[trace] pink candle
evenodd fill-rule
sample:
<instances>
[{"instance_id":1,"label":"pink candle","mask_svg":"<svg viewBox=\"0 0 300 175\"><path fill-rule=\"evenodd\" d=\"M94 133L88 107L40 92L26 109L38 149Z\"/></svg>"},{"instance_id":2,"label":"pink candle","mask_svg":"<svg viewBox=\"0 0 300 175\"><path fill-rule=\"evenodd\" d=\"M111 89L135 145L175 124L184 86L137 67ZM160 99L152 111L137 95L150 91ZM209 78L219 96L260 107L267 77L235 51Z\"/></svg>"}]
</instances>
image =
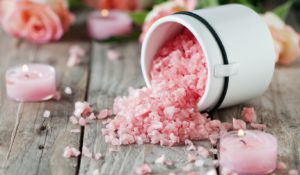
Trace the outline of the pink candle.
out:
<instances>
[{"instance_id":1,"label":"pink candle","mask_svg":"<svg viewBox=\"0 0 300 175\"><path fill-rule=\"evenodd\" d=\"M109 10L103 10L101 11L95 11L89 14L87 23L88 27L88 32L90 37L95 39L102 40L107 39L114 36L122 36L127 34L131 32L132 28L132 21L128 14L124 12L115 10L107 11Z\"/></svg>"},{"instance_id":2,"label":"pink candle","mask_svg":"<svg viewBox=\"0 0 300 175\"><path fill-rule=\"evenodd\" d=\"M17 101L41 101L50 99L56 95L56 87L55 70L52 66L41 64L29 64L12 68L6 71L6 86L7 96Z\"/></svg>"},{"instance_id":3,"label":"pink candle","mask_svg":"<svg viewBox=\"0 0 300 175\"><path fill-rule=\"evenodd\" d=\"M266 174L272 172L276 168L277 156L277 139L272 135L261 131L253 130L241 130L237 131L230 132L222 136L220 143L220 164L222 171L227 171L234 172L240 175L255 175Z\"/></svg>"}]
</instances>

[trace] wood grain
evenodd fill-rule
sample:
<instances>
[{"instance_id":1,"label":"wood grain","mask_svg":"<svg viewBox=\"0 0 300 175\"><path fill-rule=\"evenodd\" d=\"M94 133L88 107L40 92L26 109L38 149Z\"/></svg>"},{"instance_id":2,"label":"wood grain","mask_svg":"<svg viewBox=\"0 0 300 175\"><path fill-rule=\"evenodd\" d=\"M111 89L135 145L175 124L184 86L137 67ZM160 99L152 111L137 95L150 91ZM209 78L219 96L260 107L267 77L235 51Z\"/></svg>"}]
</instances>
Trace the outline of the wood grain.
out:
<instances>
[{"instance_id":1,"label":"wood grain","mask_svg":"<svg viewBox=\"0 0 300 175\"><path fill-rule=\"evenodd\" d=\"M1 82L0 107L0 174L60 174L64 175L76 173L77 159L67 160L62 157L63 150L66 145L70 145L79 148L80 144L80 133L76 134L70 133L70 129L74 127L68 123L68 118L73 109L73 103L77 100L84 100L86 91L88 72L88 60L86 57L86 63L79 67L67 68L66 63L68 56L69 47L74 44L78 44L88 50L90 44L86 42L69 42L65 40L58 43L54 43L45 45L35 45L24 42L17 41L8 37L1 31L1 41L7 41L0 43L1 57L0 62L1 66L0 70L2 75L4 75L5 70L13 66L33 62L44 63L52 65L56 68L58 85L59 89L63 92L64 87L68 86L72 87L74 94L70 96L63 95L61 100L57 102L52 100L46 102L36 103L20 103L7 99L5 91L5 84ZM42 118L44 110L51 110L51 118ZM4 76L1 76L0 81L5 83Z\"/></svg>"},{"instance_id":2,"label":"wood grain","mask_svg":"<svg viewBox=\"0 0 300 175\"><path fill-rule=\"evenodd\" d=\"M106 156L103 160L98 161L83 157L81 161L80 174L91 174L94 170L98 169L100 174L111 175L116 175L135 174L135 169L142 164L145 163L149 164L153 170L153 174L167 174L170 172L175 172L178 174L182 174L181 169L186 163L187 152L183 146L179 146L170 148L153 145L139 145L121 146L119 152L109 153L108 148L109 146L105 143L104 138L101 133L102 123L98 122L85 127L83 145L87 146L94 153L100 152ZM99 110L109 107L112 107L113 99L119 95L126 95L128 87L131 86L137 88L145 85L142 76L139 62L140 54L139 52L140 48L139 44L135 42L130 43L114 45L93 43L93 46L91 70L91 78L88 95L88 100L93 106ZM163 166L155 165L153 161L163 154L166 154L167 159L174 160L175 162L174 166ZM120 53L124 54L122 59L117 61L108 60L106 56L106 52L109 48L113 48ZM206 164L202 169L195 169L202 174L213 168L212 163L213 157L210 157L205 160ZM197 143L208 147L212 147L206 142Z\"/></svg>"}]
</instances>

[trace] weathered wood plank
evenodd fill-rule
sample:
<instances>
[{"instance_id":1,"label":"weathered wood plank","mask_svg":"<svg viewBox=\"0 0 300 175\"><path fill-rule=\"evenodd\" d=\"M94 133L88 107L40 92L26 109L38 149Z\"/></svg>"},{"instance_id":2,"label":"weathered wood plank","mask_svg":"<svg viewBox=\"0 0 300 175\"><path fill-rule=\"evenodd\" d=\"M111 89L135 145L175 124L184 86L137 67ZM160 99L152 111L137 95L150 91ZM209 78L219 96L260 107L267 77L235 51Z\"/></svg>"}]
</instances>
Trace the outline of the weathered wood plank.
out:
<instances>
[{"instance_id":1,"label":"weathered wood plank","mask_svg":"<svg viewBox=\"0 0 300 175\"><path fill-rule=\"evenodd\" d=\"M62 158L63 149L66 145L70 145L79 148L80 144L80 134L70 133L70 129L74 127L69 124L68 118L72 110L74 101L79 100L84 100L85 96L88 77L88 64L87 62L79 67L69 68L66 67L66 62L68 58L68 51L70 46L74 44L78 44L87 49L89 48L89 43L84 41L72 42L65 40L55 43L44 45L35 45L24 42L20 43L18 49L16 46L16 41L4 35L1 30L1 41L7 41L0 43L1 57L0 62L1 66L0 71L2 76L5 70L12 66L26 63L35 62L44 63L52 65L56 68L58 85L59 89L63 92L64 87L68 86L72 87L74 94L70 96L64 95L60 101L50 101L38 103L18 103L8 99L5 92L5 84L1 83L0 102L0 162L0 174L60 174L64 175L69 174L75 174L77 170L77 158L69 161ZM49 110L52 112L51 117L47 119L42 117L44 110ZM0 82L5 82L1 75Z\"/></svg>"},{"instance_id":2,"label":"weathered wood plank","mask_svg":"<svg viewBox=\"0 0 300 175\"><path fill-rule=\"evenodd\" d=\"M80 170L80 174L91 174L94 170L99 169L100 174L111 175L116 175L135 174L135 168L144 163L148 163L153 169L153 174L167 174L170 172L176 172L180 174L182 168L186 163L187 152L183 146L171 147L173 148L162 147L155 145L138 145L122 146L119 152L110 153L108 150L109 145L105 143L104 138L101 134L102 122L93 123L85 127L83 145L87 146L94 153L100 152L106 156L103 160L96 161L83 157L81 161ZM115 45L94 43L93 48L91 70L91 79L89 87L88 100L93 106L99 110L112 106L114 98L119 95L126 95L129 86L138 87L144 86L144 82L142 76L139 63L140 53L140 47L138 43L133 42L129 43ZM123 54L123 59L116 61L111 61L107 59L106 52L110 47L114 47L115 49ZM156 165L154 163L155 159L163 154L166 154L167 159L174 160L175 162L174 166L168 167ZM213 169L212 162L213 158L211 157L205 160L206 164L203 168L195 170L203 173L209 170ZM209 147L211 146L206 142L201 142L202 145Z\"/></svg>"}]
</instances>

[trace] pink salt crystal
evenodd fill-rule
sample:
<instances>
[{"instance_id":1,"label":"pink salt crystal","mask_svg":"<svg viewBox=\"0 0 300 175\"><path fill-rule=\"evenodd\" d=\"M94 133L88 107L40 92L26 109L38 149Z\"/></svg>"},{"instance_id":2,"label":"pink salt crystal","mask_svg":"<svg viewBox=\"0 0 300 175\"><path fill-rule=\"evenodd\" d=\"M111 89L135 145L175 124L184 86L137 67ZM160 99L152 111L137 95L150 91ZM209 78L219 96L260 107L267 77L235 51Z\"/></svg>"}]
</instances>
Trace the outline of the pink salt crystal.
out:
<instances>
[{"instance_id":1,"label":"pink salt crystal","mask_svg":"<svg viewBox=\"0 0 300 175\"><path fill-rule=\"evenodd\" d=\"M253 129L264 130L266 129L266 125L265 124L251 123L250 125Z\"/></svg>"},{"instance_id":2,"label":"pink salt crystal","mask_svg":"<svg viewBox=\"0 0 300 175\"><path fill-rule=\"evenodd\" d=\"M110 114L111 114L110 110L106 109L102 109L104 110L101 110L97 117L99 119L104 119L108 117L109 115Z\"/></svg>"},{"instance_id":3,"label":"pink salt crystal","mask_svg":"<svg viewBox=\"0 0 300 175\"><path fill-rule=\"evenodd\" d=\"M182 171L186 171L185 172L191 171L192 167L192 165L190 164L185 165L183 168L182 166Z\"/></svg>"},{"instance_id":4,"label":"pink salt crystal","mask_svg":"<svg viewBox=\"0 0 300 175\"><path fill-rule=\"evenodd\" d=\"M217 174L216 170L212 169L210 170L209 171L204 174L206 175L217 175Z\"/></svg>"},{"instance_id":5,"label":"pink salt crystal","mask_svg":"<svg viewBox=\"0 0 300 175\"><path fill-rule=\"evenodd\" d=\"M72 124L78 124L78 119L76 117L72 116L69 118L69 119Z\"/></svg>"},{"instance_id":6,"label":"pink salt crystal","mask_svg":"<svg viewBox=\"0 0 300 175\"><path fill-rule=\"evenodd\" d=\"M255 123L257 119L257 116L255 111L254 108L250 107L244 107L242 111L242 116L244 121L251 123Z\"/></svg>"},{"instance_id":7,"label":"pink salt crystal","mask_svg":"<svg viewBox=\"0 0 300 175\"><path fill-rule=\"evenodd\" d=\"M74 114L75 116L80 117L80 116L85 117L89 116L89 114L90 114L92 110L90 106L87 102L81 102L79 101L75 103L75 107Z\"/></svg>"},{"instance_id":8,"label":"pink salt crystal","mask_svg":"<svg viewBox=\"0 0 300 175\"><path fill-rule=\"evenodd\" d=\"M216 149L210 149L209 152L215 155L218 154L218 150Z\"/></svg>"},{"instance_id":9,"label":"pink salt crystal","mask_svg":"<svg viewBox=\"0 0 300 175\"><path fill-rule=\"evenodd\" d=\"M67 66L69 67L73 67L79 65L81 62L81 57L77 55L70 55L67 62Z\"/></svg>"},{"instance_id":10,"label":"pink salt crystal","mask_svg":"<svg viewBox=\"0 0 300 175\"><path fill-rule=\"evenodd\" d=\"M97 118L93 112L87 117L89 120L96 120Z\"/></svg>"},{"instance_id":11,"label":"pink salt crystal","mask_svg":"<svg viewBox=\"0 0 300 175\"><path fill-rule=\"evenodd\" d=\"M197 157L196 155L188 153L187 158L188 163L191 163L196 161Z\"/></svg>"},{"instance_id":12,"label":"pink salt crystal","mask_svg":"<svg viewBox=\"0 0 300 175\"><path fill-rule=\"evenodd\" d=\"M86 52L83 48L77 45L74 45L70 47L69 52L70 55L76 55L80 57L81 57L85 56Z\"/></svg>"},{"instance_id":13,"label":"pink salt crystal","mask_svg":"<svg viewBox=\"0 0 300 175\"><path fill-rule=\"evenodd\" d=\"M164 164L166 160L164 153L163 155L162 155L154 161L156 162L154 163L159 164Z\"/></svg>"},{"instance_id":14,"label":"pink salt crystal","mask_svg":"<svg viewBox=\"0 0 300 175\"><path fill-rule=\"evenodd\" d=\"M213 164L215 167L219 167L219 160L213 160Z\"/></svg>"},{"instance_id":15,"label":"pink salt crystal","mask_svg":"<svg viewBox=\"0 0 300 175\"><path fill-rule=\"evenodd\" d=\"M112 49L108 49L110 50L107 50L107 58L110 60L116 60L120 59L121 55L120 52L117 51Z\"/></svg>"},{"instance_id":16,"label":"pink salt crystal","mask_svg":"<svg viewBox=\"0 0 300 175\"><path fill-rule=\"evenodd\" d=\"M196 167L203 167L205 162L203 161L205 160L200 159L198 160L196 160L194 164Z\"/></svg>"},{"instance_id":17,"label":"pink salt crystal","mask_svg":"<svg viewBox=\"0 0 300 175\"><path fill-rule=\"evenodd\" d=\"M232 122L233 126L233 129L236 130L242 129L246 129L246 123L242 120L233 118Z\"/></svg>"},{"instance_id":18,"label":"pink salt crystal","mask_svg":"<svg viewBox=\"0 0 300 175\"><path fill-rule=\"evenodd\" d=\"M195 151L196 149L196 148L193 143L193 142L187 139L185 141L185 145L189 146L186 148L188 151Z\"/></svg>"},{"instance_id":19,"label":"pink salt crystal","mask_svg":"<svg viewBox=\"0 0 300 175\"><path fill-rule=\"evenodd\" d=\"M142 165L136 169L136 173L139 175L143 175L150 174L152 171L150 167L148 166L150 165L144 164Z\"/></svg>"},{"instance_id":20,"label":"pink salt crystal","mask_svg":"<svg viewBox=\"0 0 300 175\"><path fill-rule=\"evenodd\" d=\"M69 87L65 87L64 92L66 94L71 95L72 93L72 89Z\"/></svg>"},{"instance_id":21,"label":"pink salt crystal","mask_svg":"<svg viewBox=\"0 0 300 175\"><path fill-rule=\"evenodd\" d=\"M51 114L52 113L48 110L45 110L43 114L44 119L45 118L49 118Z\"/></svg>"},{"instance_id":22,"label":"pink salt crystal","mask_svg":"<svg viewBox=\"0 0 300 175\"><path fill-rule=\"evenodd\" d=\"M118 152L120 150L117 148L118 147L112 146L108 148L108 151L111 152Z\"/></svg>"},{"instance_id":23,"label":"pink salt crystal","mask_svg":"<svg viewBox=\"0 0 300 175\"><path fill-rule=\"evenodd\" d=\"M231 175L232 173L232 171L226 168L222 168L221 173L223 175Z\"/></svg>"},{"instance_id":24,"label":"pink salt crystal","mask_svg":"<svg viewBox=\"0 0 300 175\"><path fill-rule=\"evenodd\" d=\"M279 161L281 162L278 162L277 166L277 170L282 171L286 170L287 169L287 165L283 162Z\"/></svg>"},{"instance_id":25,"label":"pink salt crystal","mask_svg":"<svg viewBox=\"0 0 300 175\"><path fill-rule=\"evenodd\" d=\"M80 151L77 149L76 148L67 146L67 147L64 148L64 150L63 157L67 158L76 157L80 155Z\"/></svg>"},{"instance_id":26,"label":"pink salt crystal","mask_svg":"<svg viewBox=\"0 0 300 175\"><path fill-rule=\"evenodd\" d=\"M78 122L80 126L85 126L87 124L86 120L82 117L80 117Z\"/></svg>"},{"instance_id":27,"label":"pink salt crystal","mask_svg":"<svg viewBox=\"0 0 300 175\"><path fill-rule=\"evenodd\" d=\"M184 30L171 40L165 43L157 53L153 61L152 67L150 71L151 83L151 88L144 87L139 89L129 89L129 95L124 97L117 97L114 102L113 109L115 116L106 126L102 133L105 137L105 141L113 145L133 143L143 143L159 144L165 146L172 146L186 140L197 140L208 139L210 135L213 135L219 132L221 125L219 121L212 121L207 118L207 114L202 114L197 111L197 104L205 90L208 71L204 53L197 39L188 30ZM190 150L195 150L195 145L188 145ZM139 139L135 139L142 135L144 136ZM119 140L124 137L129 139Z\"/></svg>"},{"instance_id":28,"label":"pink salt crystal","mask_svg":"<svg viewBox=\"0 0 300 175\"><path fill-rule=\"evenodd\" d=\"M197 153L201 156L205 158L207 158L209 155L209 151L205 148L201 146L198 146L197 149Z\"/></svg>"},{"instance_id":29,"label":"pink salt crystal","mask_svg":"<svg viewBox=\"0 0 300 175\"><path fill-rule=\"evenodd\" d=\"M92 158L92 154L89 149L85 146L83 146L82 149L82 155L88 158Z\"/></svg>"},{"instance_id":30,"label":"pink salt crystal","mask_svg":"<svg viewBox=\"0 0 300 175\"><path fill-rule=\"evenodd\" d=\"M99 160L103 158L103 155L100 153L96 153L94 156L95 160Z\"/></svg>"},{"instance_id":31,"label":"pink salt crystal","mask_svg":"<svg viewBox=\"0 0 300 175\"><path fill-rule=\"evenodd\" d=\"M291 175L298 175L298 171L296 169L292 169L290 170L289 170L288 174Z\"/></svg>"},{"instance_id":32,"label":"pink salt crystal","mask_svg":"<svg viewBox=\"0 0 300 175\"><path fill-rule=\"evenodd\" d=\"M56 91L54 95L53 93L53 99L59 101L61 98L61 93L58 91Z\"/></svg>"}]
</instances>

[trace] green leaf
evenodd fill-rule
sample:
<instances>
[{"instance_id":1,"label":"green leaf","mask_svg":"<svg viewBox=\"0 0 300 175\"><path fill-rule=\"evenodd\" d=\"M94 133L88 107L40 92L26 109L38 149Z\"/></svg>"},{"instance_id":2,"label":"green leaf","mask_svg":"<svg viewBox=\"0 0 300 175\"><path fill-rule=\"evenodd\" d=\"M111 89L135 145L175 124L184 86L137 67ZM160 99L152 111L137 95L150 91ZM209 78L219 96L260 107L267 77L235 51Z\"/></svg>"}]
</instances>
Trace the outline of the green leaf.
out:
<instances>
[{"instance_id":1,"label":"green leaf","mask_svg":"<svg viewBox=\"0 0 300 175\"><path fill-rule=\"evenodd\" d=\"M167 1L168 0L154 0L154 4L159 4Z\"/></svg>"},{"instance_id":2,"label":"green leaf","mask_svg":"<svg viewBox=\"0 0 300 175\"><path fill-rule=\"evenodd\" d=\"M217 0L198 0L197 9L200 8L205 8L209 7L218 6L219 5L219 1Z\"/></svg>"},{"instance_id":3,"label":"green leaf","mask_svg":"<svg viewBox=\"0 0 300 175\"><path fill-rule=\"evenodd\" d=\"M137 12L133 12L129 13L130 16L135 24L139 25L143 25L143 24L145 20L146 16L148 13L147 11L135 11Z\"/></svg>"},{"instance_id":4,"label":"green leaf","mask_svg":"<svg viewBox=\"0 0 300 175\"><path fill-rule=\"evenodd\" d=\"M68 0L69 6L72 10L73 9L79 8L83 6L83 4L81 0Z\"/></svg>"},{"instance_id":5,"label":"green leaf","mask_svg":"<svg viewBox=\"0 0 300 175\"><path fill-rule=\"evenodd\" d=\"M278 16L283 20L285 20L285 19L287 16L290 9L294 2L294 0L288 0L288 1L279 6L272 10L272 12L276 14Z\"/></svg>"}]
</instances>

